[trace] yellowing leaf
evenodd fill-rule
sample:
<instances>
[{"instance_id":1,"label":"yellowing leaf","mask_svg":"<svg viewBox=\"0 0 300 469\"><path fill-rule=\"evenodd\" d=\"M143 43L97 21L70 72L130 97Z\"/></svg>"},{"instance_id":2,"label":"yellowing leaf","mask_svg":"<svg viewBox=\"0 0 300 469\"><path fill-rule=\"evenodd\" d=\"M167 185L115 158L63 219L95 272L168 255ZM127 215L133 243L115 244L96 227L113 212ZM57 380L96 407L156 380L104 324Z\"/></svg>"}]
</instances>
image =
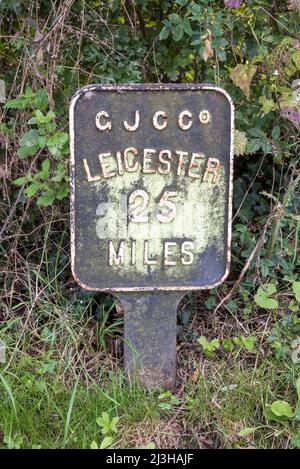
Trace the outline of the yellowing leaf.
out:
<instances>
[{"instance_id":1,"label":"yellowing leaf","mask_svg":"<svg viewBox=\"0 0 300 469\"><path fill-rule=\"evenodd\" d=\"M257 66L251 65L246 65L240 64L230 71L230 77L234 84L240 88L243 92L248 99L250 96L250 85L253 77L256 72L257 68Z\"/></svg>"},{"instance_id":2,"label":"yellowing leaf","mask_svg":"<svg viewBox=\"0 0 300 469\"><path fill-rule=\"evenodd\" d=\"M246 148L247 150L248 141L247 137L245 133L246 132L238 131L240 130L235 130L234 135L234 154L237 156L239 156L247 153Z\"/></svg>"}]
</instances>

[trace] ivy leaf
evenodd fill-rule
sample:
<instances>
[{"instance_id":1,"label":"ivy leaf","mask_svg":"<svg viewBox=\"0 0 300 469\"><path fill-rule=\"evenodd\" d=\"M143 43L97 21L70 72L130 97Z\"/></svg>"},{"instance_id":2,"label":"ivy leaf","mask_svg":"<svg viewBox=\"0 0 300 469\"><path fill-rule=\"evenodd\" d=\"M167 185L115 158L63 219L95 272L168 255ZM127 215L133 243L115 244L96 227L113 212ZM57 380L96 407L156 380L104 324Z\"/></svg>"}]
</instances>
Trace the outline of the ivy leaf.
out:
<instances>
[{"instance_id":1,"label":"ivy leaf","mask_svg":"<svg viewBox=\"0 0 300 469\"><path fill-rule=\"evenodd\" d=\"M240 88L248 99L249 99L250 95L250 87L252 79L256 72L257 68L257 66L252 65L246 65L240 64L230 71L230 77L234 84Z\"/></svg>"},{"instance_id":2,"label":"ivy leaf","mask_svg":"<svg viewBox=\"0 0 300 469\"><path fill-rule=\"evenodd\" d=\"M159 37L159 39L160 41L164 40L168 38L170 33L170 29L165 26L160 32Z\"/></svg>"},{"instance_id":3,"label":"ivy leaf","mask_svg":"<svg viewBox=\"0 0 300 469\"><path fill-rule=\"evenodd\" d=\"M258 288L258 290L254 297L255 303L259 306L266 309L274 309L278 308L278 301L274 299L270 298L270 296L274 294L276 291L276 287L274 284L268 283Z\"/></svg>"},{"instance_id":4,"label":"ivy leaf","mask_svg":"<svg viewBox=\"0 0 300 469\"><path fill-rule=\"evenodd\" d=\"M176 25L172 30L172 36L175 42L179 42L182 38L184 33L184 30L183 23L181 22L177 24Z\"/></svg>"},{"instance_id":5,"label":"ivy leaf","mask_svg":"<svg viewBox=\"0 0 300 469\"><path fill-rule=\"evenodd\" d=\"M246 150L246 153L250 154L255 153L261 148L261 140L257 138L255 139L251 139L248 143Z\"/></svg>"},{"instance_id":6,"label":"ivy leaf","mask_svg":"<svg viewBox=\"0 0 300 469\"><path fill-rule=\"evenodd\" d=\"M261 147L264 153L270 153L272 151L272 147L270 142L269 139L265 138L261 140Z\"/></svg>"},{"instance_id":7,"label":"ivy leaf","mask_svg":"<svg viewBox=\"0 0 300 469\"><path fill-rule=\"evenodd\" d=\"M183 28L185 33L190 36L193 35L193 30L189 21L188 20L184 20L183 23Z\"/></svg>"},{"instance_id":8,"label":"ivy leaf","mask_svg":"<svg viewBox=\"0 0 300 469\"><path fill-rule=\"evenodd\" d=\"M55 199L55 192L52 190L50 189L46 191L42 193L42 194L37 200L37 205L42 206L47 206L51 205L54 201Z\"/></svg>"},{"instance_id":9,"label":"ivy leaf","mask_svg":"<svg viewBox=\"0 0 300 469\"><path fill-rule=\"evenodd\" d=\"M168 78L172 81L176 81L179 75L178 67L174 66L168 70L167 73Z\"/></svg>"}]
</instances>

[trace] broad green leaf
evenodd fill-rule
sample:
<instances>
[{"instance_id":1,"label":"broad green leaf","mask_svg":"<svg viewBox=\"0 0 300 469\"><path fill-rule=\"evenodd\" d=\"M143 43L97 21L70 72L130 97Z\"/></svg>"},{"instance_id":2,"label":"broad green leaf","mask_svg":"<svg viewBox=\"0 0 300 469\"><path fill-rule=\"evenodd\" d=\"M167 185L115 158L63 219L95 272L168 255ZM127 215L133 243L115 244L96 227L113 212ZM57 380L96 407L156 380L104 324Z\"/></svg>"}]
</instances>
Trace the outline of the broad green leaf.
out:
<instances>
[{"instance_id":1,"label":"broad green leaf","mask_svg":"<svg viewBox=\"0 0 300 469\"><path fill-rule=\"evenodd\" d=\"M56 146L61 146L68 142L68 134L64 132L57 132L47 140L47 144L49 147Z\"/></svg>"},{"instance_id":2,"label":"broad green leaf","mask_svg":"<svg viewBox=\"0 0 300 469\"><path fill-rule=\"evenodd\" d=\"M37 120L37 122L42 123L44 120L44 116L42 112L38 109L37 109L35 113Z\"/></svg>"},{"instance_id":3,"label":"broad green leaf","mask_svg":"<svg viewBox=\"0 0 300 469\"><path fill-rule=\"evenodd\" d=\"M32 117L27 123L30 125L34 125L38 123L36 122L38 122L36 117Z\"/></svg>"},{"instance_id":4,"label":"broad green leaf","mask_svg":"<svg viewBox=\"0 0 300 469\"><path fill-rule=\"evenodd\" d=\"M292 444L297 448L300 449L300 430L298 430L298 431L294 436L292 440Z\"/></svg>"},{"instance_id":5,"label":"broad green leaf","mask_svg":"<svg viewBox=\"0 0 300 469\"><path fill-rule=\"evenodd\" d=\"M264 153L270 153L272 150L272 146L270 141L266 138L265 138L261 140L261 147Z\"/></svg>"},{"instance_id":6,"label":"broad green leaf","mask_svg":"<svg viewBox=\"0 0 300 469\"><path fill-rule=\"evenodd\" d=\"M215 338L210 341L207 340L205 336L201 336L201 337L197 339L198 342L202 347L205 353L206 352L214 352L220 345L220 344L219 340Z\"/></svg>"},{"instance_id":7,"label":"broad green leaf","mask_svg":"<svg viewBox=\"0 0 300 469\"><path fill-rule=\"evenodd\" d=\"M18 97L20 98L11 99L7 101L4 107L10 109L23 109L27 107L27 103L25 99L22 97Z\"/></svg>"},{"instance_id":8,"label":"broad green leaf","mask_svg":"<svg viewBox=\"0 0 300 469\"><path fill-rule=\"evenodd\" d=\"M296 410L294 414L294 421L299 422L300 422L300 405Z\"/></svg>"},{"instance_id":9,"label":"broad green leaf","mask_svg":"<svg viewBox=\"0 0 300 469\"><path fill-rule=\"evenodd\" d=\"M26 188L25 193L27 197L31 197L37 193L41 188L41 184L39 183L32 183Z\"/></svg>"},{"instance_id":10,"label":"broad green leaf","mask_svg":"<svg viewBox=\"0 0 300 469\"><path fill-rule=\"evenodd\" d=\"M183 23L184 32L188 35L190 36L193 35L193 28L192 30L191 25L189 21L188 20L184 20Z\"/></svg>"},{"instance_id":11,"label":"broad green leaf","mask_svg":"<svg viewBox=\"0 0 300 469\"><path fill-rule=\"evenodd\" d=\"M111 419L110 427L111 431L115 432L116 434L118 430L117 429L117 425L119 421L119 417L113 417L112 421Z\"/></svg>"},{"instance_id":12,"label":"broad green leaf","mask_svg":"<svg viewBox=\"0 0 300 469\"><path fill-rule=\"evenodd\" d=\"M22 159L31 156L35 155L40 148L40 145L38 140L39 138L39 134L37 130L31 130L24 134L20 140L20 144L19 148L17 152L18 156Z\"/></svg>"},{"instance_id":13,"label":"broad green leaf","mask_svg":"<svg viewBox=\"0 0 300 469\"><path fill-rule=\"evenodd\" d=\"M184 30L183 23L181 22L177 24L176 25L173 29L172 27L172 36L175 42L179 42L182 38L184 33Z\"/></svg>"},{"instance_id":14,"label":"broad green leaf","mask_svg":"<svg viewBox=\"0 0 300 469\"><path fill-rule=\"evenodd\" d=\"M149 443L145 446L138 447L137 449L155 449L156 447L155 443L151 442Z\"/></svg>"},{"instance_id":15,"label":"broad green leaf","mask_svg":"<svg viewBox=\"0 0 300 469\"><path fill-rule=\"evenodd\" d=\"M100 445L100 449L105 449L111 446L113 442L113 438L109 436L105 436Z\"/></svg>"},{"instance_id":16,"label":"broad green leaf","mask_svg":"<svg viewBox=\"0 0 300 469\"><path fill-rule=\"evenodd\" d=\"M26 184L27 180L27 178L25 177L20 177L13 181L15 185L22 186L25 184Z\"/></svg>"},{"instance_id":17,"label":"broad green leaf","mask_svg":"<svg viewBox=\"0 0 300 469\"><path fill-rule=\"evenodd\" d=\"M300 403L300 376L299 376L296 382L296 388L298 400L299 405Z\"/></svg>"},{"instance_id":18,"label":"broad green leaf","mask_svg":"<svg viewBox=\"0 0 300 469\"><path fill-rule=\"evenodd\" d=\"M47 206L51 205L54 201L55 199L55 193L53 190L50 190L43 192L41 196L37 199L37 204L41 206Z\"/></svg>"},{"instance_id":19,"label":"broad green leaf","mask_svg":"<svg viewBox=\"0 0 300 469\"><path fill-rule=\"evenodd\" d=\"M243 437L248 436L250 434L254 433L257 429L257 427L245 427L245 428L241 430L238 434L238 436Z\"/></svg>"},{"instance_id":20,"label":"broad green leaf","mask_svg":"<svg viewBox=\"0 0 300 469\"><path fill-rule=\"evenodd\" d=\"M25 109L29 107L32 107L34 96L35 98L35 93L32 91L30 87L27 87L24 94L18 97L7 101L5 105L6 108L11 109L9 108L16 109Z\"/></svg>"},{"instance_id":21,"label":"broad green leaf","mask_svg":"<svg viewBox=\"0 0 300 469\"><path fill-rule=\"evenodd\" d=\"M300 302L300 282L296 281L298 282L293 282L292 286L293 292L297 301Z\"/></svg>"},{"instance_id":22,"label":"broad green leaf","mask_svg":"<svg viewBox=\"0 0 300 469\"><path fill-rule=\"evenodd\" d=\"M271 406L268 405L265 410L265 415L268 420L275 421L281 423L282 423L286 420L285 419L284 417L280 417L275 414L271 409Z\"/></svg>"},{"instance_id":23,"label":"broad green leaf","mask_svg":"<svg viewBox=\"0 0 300 469\"><path fill-rule=\"evenodd\" d=\"M294 413L289 403L285 401L281 400L276 400L278 401L274 401L271 405L271 410L275 415L279 417L283 417L292 418L294 414Z\"/></svg>"},{"instance_id":24,"label":"broad green leaf","mask_svg":"<svg viewBox=\"0 0 300 469\"><path fill-rule=\"evenodd\" d=\"M36 93L35 98L35 102L36 106L40 111L44 111L47 109L48 105L48 95L46 90L44 89L39 89Z\"/></svg>"},{"instance_id":25,"label":"broad green leaf","mask_svg":"<svg viewBox=\"0 0 300 469\"><path fill-rule=\"evenodd\" d=\"M277 125L273 128L272 133L272 138L276 140L279 139L281 131L280 126Z\"/></svg>"},{"instance_id":26,"label":"broad green leaf","mask_svg":"<svg viewBox=\"0 0 300 469\"><path fill-rule=\"evenodd\" d=\"M251 153L249 154L256 153L261 147L261 140L257 138L255 139L251 139L248 143L246 150L246 153Z\"/></svg>"},{"instance_id":27,"label":"broad green leaf","mask_svg":"<svg viewBox=\"0 0 300 469\"><path fill-rule=\"evenodd\" d=\"M90 445L90 449L99 449L97 444L96 441L93 440Z\"/></svg>"},{"instance_id":28,"label":"broad green leaf","mask_svg":"<svg viewBox=\"0 0 300 469\"><path fill-rule=\"evenodd\" d=\"M68 142L68 134L65 132L57 132L51 137L47 140L47 145L50 151L53 156L60 156L61 152L63 148Z\"/></svg>"},{"instance_id":29,"label":"broad green leaf","mask_svg":"<svg viewBox=\"0 0 300 469\"><path fill-rule=\"evenodd\" d=\"M100 417L96 418L96 422L100 427L101 425L101 430L102 434L106 434L112 431L116 433L117 432L117 428L116 426L120 418L116 417L110 418L110 416L107 412L103 412Z\"/></svg>"},{"instance_id":30,"label":"broad green leaf","mask_svg":"<svg viewBox=\"0 0 300 469\"><path fill-rule=\"evenodd\" d=\"M40 148L41 148L45 147L46 143L46 137L42 135L41 134L38 138L38 144Z\"/></svg>"},{"instance_id":31,"label":"broad green leaf","mask_svg":"<svg viewBox=\"0 0 300 469\"><path fill-rule=\"evenodd\" d=\"M49 178L50 170L50 163L49 159L47 159L42 162L42 169L38 172L37 177L40 179L44 180Z\"/></svg>"},{"instance_id":32,"label":"broad green leaf","mask_svg":"<svg viewBox=\"0 0 300 469\"><path fill-rule=\"evenodd\" d=\"M268 283L270 284L265 284L258 288L257 292L254 297L255 303L259 306L266 309L274 309L278 308L278 301L274 299L270 298L270 296L276 292L276 287L274 284Z\"/></svg>"},{"instance_id":33,"label":"broad green leaf","mask_svg":"<svg viewBox=\"0 0 300 469\"><path fill-rule=\"evenodd\" d=\"M254 337L250 337L246 338L245 336L241 336L241 341L244 347L249 351L253 351L255 340L255 338Z\"/></svg>"},{"instance_id":34,"label":"broad green leaf","mask_svg":"<svg viewBox=\"0 0 300 469\"><path fill-rule=\"evenodd\" d=\"M65 198L69 193L69 185L66 183L62 183L56 193L56 198L59 200L61 200Z\"/></svg>"},{"instance_id":35,"label":"broad green leaf","mask_svg":"<svg viewBox=\"0 0 300 469\"><path fill-rule=\"evenodd\" d=\"M161 31L159 35L159 40L164 40L168 38L170 33L170 28L168 28L165 26Z\"/></svg>"}]
</instances>

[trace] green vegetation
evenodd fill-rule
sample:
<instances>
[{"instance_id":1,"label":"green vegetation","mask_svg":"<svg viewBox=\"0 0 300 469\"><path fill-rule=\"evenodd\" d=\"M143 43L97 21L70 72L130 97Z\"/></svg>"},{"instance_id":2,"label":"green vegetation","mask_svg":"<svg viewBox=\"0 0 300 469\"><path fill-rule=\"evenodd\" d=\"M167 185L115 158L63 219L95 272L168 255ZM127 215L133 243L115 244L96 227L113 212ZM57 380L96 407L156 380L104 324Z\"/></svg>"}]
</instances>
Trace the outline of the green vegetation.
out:
<instances>
[{"instance_id":1,"label":"green vegetation","mask_svg":"<svg viewBox=\"0 0 300 469\"><path fill-rule=\"evenodd\" d=\"M100 2L96 0L39 1L3 0L0 4L0 146L0 340L0 448L134 448L139 447L184 448L300 448L299 378L300 374L300 202L299 139L300 117L300 0L265 1L261 0L145 0ZM138 82L193 82L214 83L224 88L232 96L236 109L234 200L231 273L225 284L208 292L187 295L181 303L178 320L178 380L176 389L144 391L137 383L127 383L122 371L122 308L114 297L82 291L71 277L69 260L68 101L78 88L91 83L134 83Z\"/></svg>"}]
</instances>

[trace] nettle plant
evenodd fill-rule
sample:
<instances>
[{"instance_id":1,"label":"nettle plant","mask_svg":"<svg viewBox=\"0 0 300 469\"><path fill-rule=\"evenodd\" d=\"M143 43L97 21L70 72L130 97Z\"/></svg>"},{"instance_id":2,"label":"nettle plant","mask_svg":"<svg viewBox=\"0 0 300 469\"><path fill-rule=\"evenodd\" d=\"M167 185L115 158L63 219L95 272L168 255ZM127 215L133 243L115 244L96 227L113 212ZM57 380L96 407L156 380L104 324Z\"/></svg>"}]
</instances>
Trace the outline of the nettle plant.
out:
<instances>
[{"instance_id":1,"label":"nettle plant","mask_svg":"<svg viewBox=\"0 0 300 469\"><path fill-rule=\"evenodd\" d=\"M14 180L14 184L25 187L25 193L27 197L32 197L38 193L37 204L45 206L51 205L56 199L61 200L68 196L69 192L69 179L66 158L69 152L68 142L69 140L68 133L57 130L56 115L53 111L48 111L48 100L47 93L43 88L34 93L31 88L27 87L25 93L17 98L7 101L5 107L8 109L15 109L31 111L32 116L27 122L29 129L20 139L17 154L21 160L31 157L37 157L41 163L35 172L30 171L25 176Z\"/></svg>"}]
</instances>

